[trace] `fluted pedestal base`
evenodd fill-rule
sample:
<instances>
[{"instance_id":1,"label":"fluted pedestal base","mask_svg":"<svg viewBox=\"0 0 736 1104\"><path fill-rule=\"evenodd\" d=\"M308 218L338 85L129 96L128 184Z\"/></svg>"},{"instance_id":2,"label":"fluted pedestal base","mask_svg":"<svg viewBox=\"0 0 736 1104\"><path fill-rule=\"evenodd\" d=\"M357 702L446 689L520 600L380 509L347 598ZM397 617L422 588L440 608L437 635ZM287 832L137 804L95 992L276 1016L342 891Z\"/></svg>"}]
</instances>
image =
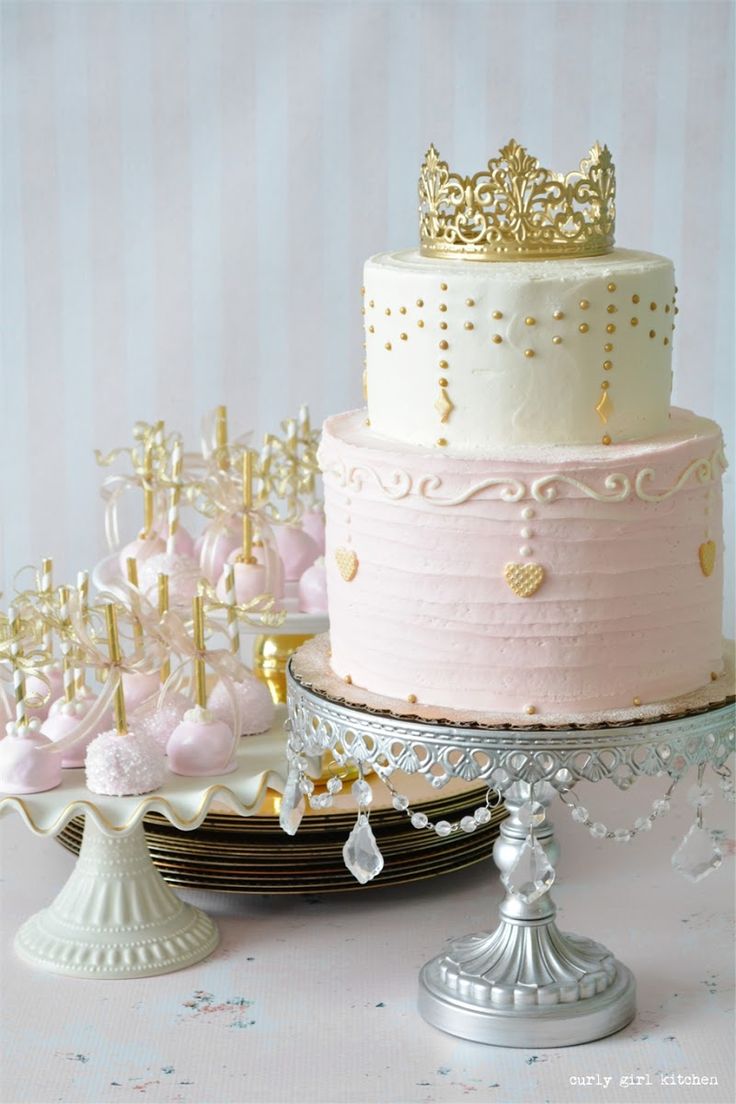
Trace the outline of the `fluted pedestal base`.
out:
<instances>
[{"instance_id":1,"label":"fluted pedestal base","mask_svg":"<svg viewBox=\"0 0 736 1104\"><path fill-rule=\"evenodd\" d=\"M37 968L70 976L100 979L125 979L165 974L192 965L209 955L220 940L216 926L203 912L181 901L164 881L151 860L141 824L124 837L106 836L87 818L79 857L72 875L52 904L28 919L16 934L15 947L19 957Z\"/></svg>"},{"instance_id":2,"label":"fluted pedestal base","mask_svg":"<svg viewBox=\"0 0 736 1104\"><path fill-rule=\"evenodd\" d=\"M478 1042L509 1047L556 1047L580 1044L612 1034L630 1022L635 1015L635 983L633 975L602 946L587 939L558 931L554 923L539 929L508 930L504 923L492 934L467 936L450 944L449 950L427 963L420 973L419 1009L426 1021L446 1032ZM509 970L518 966L516 951L530 952L530 962L542 967L537 982L510 981ZM545 962L544 952L538 957L540 947L523 947L533 931L533 942L544 944L555 960ZM555 979L546 976L550 967Z\"/></svg>"}]
</instances>

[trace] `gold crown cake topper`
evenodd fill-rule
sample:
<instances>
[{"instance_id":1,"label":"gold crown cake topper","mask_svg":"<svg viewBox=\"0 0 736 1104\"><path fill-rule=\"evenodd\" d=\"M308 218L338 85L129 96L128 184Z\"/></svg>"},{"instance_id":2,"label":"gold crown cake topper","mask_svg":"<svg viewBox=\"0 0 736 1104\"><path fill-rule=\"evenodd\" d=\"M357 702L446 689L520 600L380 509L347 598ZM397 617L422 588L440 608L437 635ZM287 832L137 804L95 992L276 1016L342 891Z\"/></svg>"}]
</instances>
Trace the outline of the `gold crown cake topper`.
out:
<instances>
[{"instance_id":1,"label":"gold crown cake topper","mask_svg":"<svg viewBox=\"0 0 736 1104\"><path fill-rule=\"evenodd\" d=\"M424 256L489 261L501 261L601 255L613 249L615 221L615 169L609 149L595 144L577 170L564 175L547 170L517 142L511 139L488 164L487 168L469 178L452 173L431 144L422 165L419 181L421 252Z\"/></svg>"}]
</instances>

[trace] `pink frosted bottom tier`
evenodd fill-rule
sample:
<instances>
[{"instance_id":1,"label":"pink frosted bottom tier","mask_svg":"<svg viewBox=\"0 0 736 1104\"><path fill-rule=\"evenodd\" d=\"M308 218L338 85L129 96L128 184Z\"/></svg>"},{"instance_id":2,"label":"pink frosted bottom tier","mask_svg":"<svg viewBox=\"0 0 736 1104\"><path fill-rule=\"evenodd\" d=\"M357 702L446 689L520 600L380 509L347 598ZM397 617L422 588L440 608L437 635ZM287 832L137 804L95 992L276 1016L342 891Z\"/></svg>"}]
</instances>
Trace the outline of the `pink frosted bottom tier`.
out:
<instances>
[{"instance_id":1,"label":"pink frosted bottom tier","mask_svg":"<svg viewBox=\"0 0 736 1104\"><path fill-rule=\"evenodd\" d=\"M333 670L342 678L378 694L447 708L539 714L585 714L668 698L701 687L721 670L722 540L721 476L725 466L719 426L685 411L673 410L668 434L641 442L595 447L514 448L483 459L453 456L450 450L430 451L381 438L366 427L364 411L339 415L327 420L319 456L325 479L327 581Z\"/></svg>"}]
</instances>

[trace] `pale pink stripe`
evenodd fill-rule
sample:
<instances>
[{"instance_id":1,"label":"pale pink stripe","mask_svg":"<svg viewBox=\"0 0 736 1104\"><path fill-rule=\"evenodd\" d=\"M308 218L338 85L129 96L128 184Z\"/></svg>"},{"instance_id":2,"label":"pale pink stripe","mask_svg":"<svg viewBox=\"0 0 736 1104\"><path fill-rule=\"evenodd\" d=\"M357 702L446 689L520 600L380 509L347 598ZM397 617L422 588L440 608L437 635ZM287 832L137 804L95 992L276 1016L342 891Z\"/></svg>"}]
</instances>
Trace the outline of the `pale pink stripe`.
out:
<instances>
[{"instance_id":1,"label":"pale pink stripe","mask_svg":"<svg viewBox=\"0 0 736 1104\"><path fill-rule=\"evenodd\" d=\"M125 311L123 260L125 246L122 230L122 183L120 102L119 13L116 7L95 4L88 9L85 23L88 67L90 240L92 283L92 362L95 367L94 412L96 445L103 447L128 438L130 426L126 424L125 340L124 333Z\"/></svg>"},{"instance_id":2,"label":"pale pink stripe","mask_svg":"<svg viewBox=\"0 0 736 1104\"><path fill-rule=\"evenodd\" d=\"M399 186L400 182L389 180L385 136L388 119L388 71L386 45L390 25L388 9L381 5L372 5L364 7L355 6L351 13L350 37L352 62L349 94L352 131L350 155L350 173L347 181L353 211L358 213L351 221L350 227L339 230L349 235L354 263L356 302L356 319L360 319L358 302L363 260L371 254L396 245L387 241L387 188ZM360 326L356 323L356 355L360 356Z\"/></svg>"},{"instance_id":3,"label":"pale pink stripe","mask_svg":"<svg viewBox=\"0 0 736 1104\"><path fill-rule=\"evenodd\" d=\"M55 13L52 5L27 5L18 13L18 47L23 61L19 68L19 88L22 146L23 233L25 256L26 332L27 364L13 367L27 375L28 424L32 429L25 454L12 459L14 463L25 465L28 472L30 533L28 547L36 560L45 555L60 559L66 545L67 534L63 507L67 476L63 448L49 454L49 442L57 441L60 433L74 431L60 423L64 384L61 368L62 330L62 278L60 254L54 72ZM11 573L22 565L8 565Z\"/></svg>"},{"instance_id":4,"label":"pale pink stripe","mask_svg":"<svg viewBox=\"0 0 736 1104\"><path fill-rule=\"evenodd\" d=\"M431 142L436 145L444 159L451 160L454 155L454 78L454 23L451 5L437 4L422 5L418 27L421 43L422 79L421 111L422 154ZM391 181L389 186L416 187L415 180L405 181ZM417 164L417 176L421 167ZM397 248L394 242L389 248Z\"/></svg>"},{"instance_id":5,"label":"pale pink stripe","mask_svg":"<svg viewBox=\"0 0 736 1104\"><path fill-rule=\"evenodd\" d=\"M657 68L659 61L659 15L666 16L666 4L635 2L627 4L624 36L621 147L615 158L625 174L620 178L617 199L617 226L625 229L623 236L619 228L619 240L634 243L644 249L651 242L653 229L653 207L655 188L654 158L657 103Z\"/></svg>"},{"instance_id":6,"label":"pale pink stripe","mask_svg":"<svg viewBox=\"0 0 736 1104\"><path fill-rule=\"evenodd\" d=\"M153 59L152 100L154 165L156 344L157 375L155 392L158 414L177 427L188 427L191 423L193 392L192 382L191 193L189 105L189 18L186 6L166 4L152 7Z\"/></svg>"},{"instance_id":7,"label":"pale pink stripe","mask_svg":"<svg viewBox=\"0 0 736 1104\"><path fill-rule=\"evenodd\" d=\"M315 410L324 410L327 401L324 391L327 374L323 369L325 350L324 332L331 323L331 306L324 301L321 266L323 255L323 234L343 231L331 222L329 196L324 194L323 185L321 108L322 104L321 54L322 23L313 5L290 4L288 11L287 63L288 81L288 146L289 240L301 244L298 253L291 250L285 280L284 310L292 336L290 363L288 367L288 411L293 414L299 402L311 402Z\"/></svg>"},{"instance_id":8,"label":"pale pink stripe","mask_svg":"<svg viewBox=\"0 0 736 1104\"><path fill-rule=\"evenodd\" d=\"M539 88L538 95L543 98L552 93L552 108L548 116L551 122L552 138L547 140L549 149L543 162L559 172L573 170L596 138L590 132L590 114L588 89L591 81L591 60L600 58L600 47L593 37L593 20L595 5L574 2L555 4L554 36L555 40L553 89ZM596 81L601 79L600 69L595 75Z\"/></svg>"},{"instance_id":9,"label":"pale pink stripe","mask_svg":"<svg viewBox=\"0 0 736 1104\"><path fill-rule=\"evenodd\" d=\"M531 136L523 134L523 100L518 82L523 53L528 46L524 39L524 21L520 17L520 6L510 3L492 5L492 22L489 43L489 64L485 88L481 87L480 93L488 96L489 137L488 141L489 157L503 144L511 138L531 144ZM442 78L441 86L445 91L445 82Z\"/></svg>"},{"instance_id":10,"label":"pale pink stripe","mask_svg":"<svg viewBox=\"0 0 736 1104\"><path fill-rule=\"evenodd\" d=\"M212 403L224 401L249 414L249 425L258 419L251 412L257 387L258 365L256 357L258 346L256 235L254 220L257 216L252 201L255 189L254 126L255 82L255 8L249 5L227 4L220 9L221 31L222 181L222 240L223 334L222 343L224 392L222 396L213 395Z\"/></svg>"}]
</instances>

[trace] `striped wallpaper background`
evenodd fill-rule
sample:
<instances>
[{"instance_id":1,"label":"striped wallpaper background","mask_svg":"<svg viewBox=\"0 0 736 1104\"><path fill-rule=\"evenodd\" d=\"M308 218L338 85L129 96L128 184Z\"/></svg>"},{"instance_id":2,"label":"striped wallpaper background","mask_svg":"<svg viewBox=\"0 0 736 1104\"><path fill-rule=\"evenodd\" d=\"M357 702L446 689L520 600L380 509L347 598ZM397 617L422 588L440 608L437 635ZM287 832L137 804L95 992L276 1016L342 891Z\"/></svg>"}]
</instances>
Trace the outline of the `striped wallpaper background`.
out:
<instances>
[{"instance_id":1,"label":"striped wallpaper background","mask_svg":"<svg viewBox=\"0 0 736 1104\"><path fill-rule=\"evenodd\" d=\"M226 400L236 429L264 432L307 399L316 418L359 402L362 351L359 300L362 261L373 252L415 244L415 182L422 155L430 139L457 168L473 172L512 135L553 167L571 169L596 137L610 145L619 168L618 243L673 256L678 272L680 316L675 351L675 401L718 418L726 427L733 457L733 4L725 2L401 2L32 2L2 4L2 436L2 583L23 563L53 554L63 575L92 562L104 551L94 448L126 441L133 420L163 417L195 440L200 413Z\"/></svg>"}]
</instances>

